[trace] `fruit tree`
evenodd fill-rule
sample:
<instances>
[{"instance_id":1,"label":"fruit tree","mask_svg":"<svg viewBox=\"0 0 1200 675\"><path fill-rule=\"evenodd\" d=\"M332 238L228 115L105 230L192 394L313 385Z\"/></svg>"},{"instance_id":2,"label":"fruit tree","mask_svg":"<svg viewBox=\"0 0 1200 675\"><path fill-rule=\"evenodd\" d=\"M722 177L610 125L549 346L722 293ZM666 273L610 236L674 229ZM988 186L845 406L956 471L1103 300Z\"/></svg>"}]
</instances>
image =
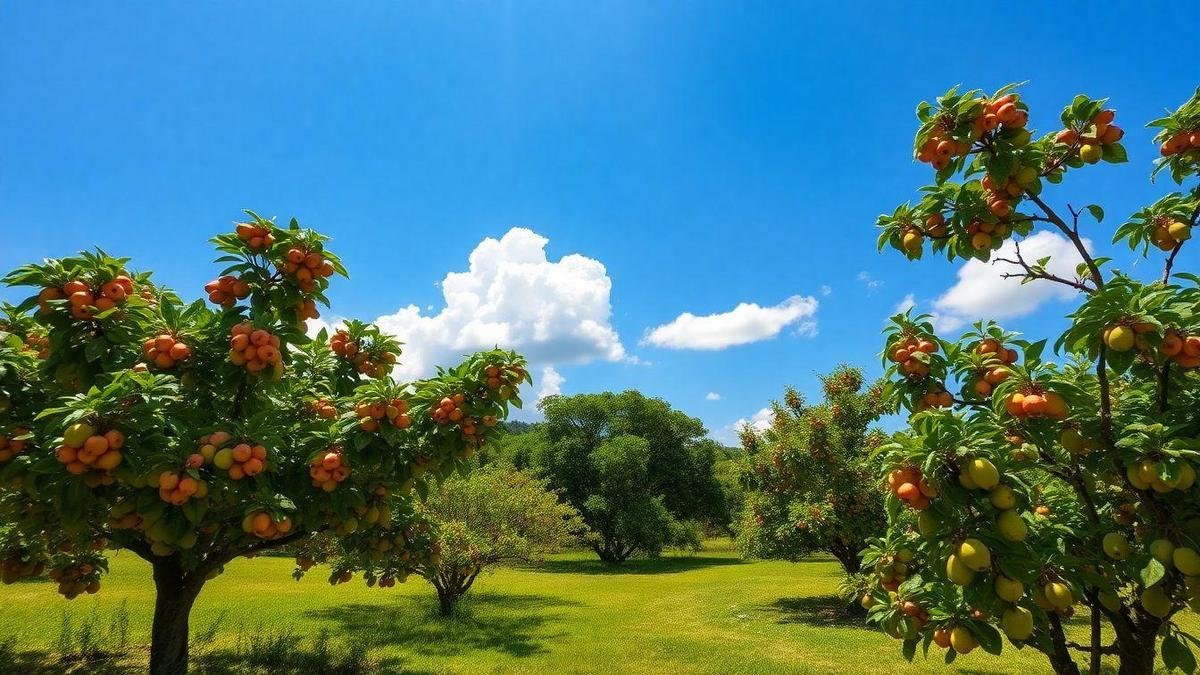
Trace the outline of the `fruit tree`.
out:
<instances>
[{"instance_id":1,"label":"fruit tree","mask_svg":"<svg viewBox=\"0 0 1200 675\"><path fill-rule=\"evenodd\" d=\"M436 526L439 534L440 556L418 561L411 570L429 581L437 591L440 615L448 616L484 570L499 566L540 562L546 554L563 549L574 543L586 528L575 509L561 500L556 492L547 488L546 481L499 462L475 468L465 475L452 475L432 488L420 507L420 515ZM355 559L362 556L378 558L392 549L392 542L374 537L367 531L347 537L330 536L327 541L315 541L309 557L318 562L328 562L335 578L361 565ZM378 579L380 586L389 587L404 579ZM355 540L363 536L373 539L364 546Z\"/></svg>"},{"instance_id":2,"label":"fruit tree","mask_svg":"<svg viewBox=\"0 0 1200 675\"><path fill-rule=\"evenodd\" d=\"M809 406L800 394L789 388L782 404L775 406L771 427L761 432L748 427L740 433L745 453L742 478L746 486L746 502L737 541L745 554L757 557L799 560L819 551L834 555L849 576L859 573L861 552L884 518L882 494L872 488L873 468L866 461L869 452L883 440L883 435L869 427L880 415L880 387L873 386L864 391L861 371L843 365L822 378L824 402Z\"/></svg>"},{"instance_id":3,"label":"fruit tree","mask_svg":"<svg viewBox=\"0 0 1200 675\"><path fill-rule=\"evenodd\" d=\"M957 340L940 340L927 317L895 316L885 347L892 404L912 412L908 429L880 450L887 476L889 528L863 559L881 569L908 557L913 576L890 593L879 584L868 598L870 618L904 641L906 655L936 643L949 659L977 648L1000 654L1004 640L1043 651L1057 673L1079 672L1073 654L1085 655L1093 673L1105 654L1117 657L1122 673L1151 673L1159 649L1167 667L1194 670L1196 641L1177 620L1180 610L1200 607L1200 510L1194 482L1200 447L1200 376L1200 278L1173 267L1200 213L1200 194L1193 183L1200 163L1200 92L1171 114L1150 123L1162 148L1155 172L1166 169L1185 190L1169 193L1116 227L1113 241L1161 264L1149 280L1113 269L1112 259L1095 256L1085 238L1098 236L1104 212L1099 205L1056 207L1042 191L1096 162L1124 163L1123 134L1105 101L1077 95L1061 114L1062 129L1034 139L1027 127L1030 114L1015 85L992 94L955 90L917 109L916 155L937 171L918 202L880 217L880 246L889 245L915 260L928 251L954 259L990 260L1020 283L1059 284L1078 293L1079 305L1049 355L1046 340L1028 341L985 321ZM1068 262L1027 257L1020 243L1037 228L1063 241L1076 259ZM1088 613L1091 637L1076 641L1063 627L1078 607Z\"/></svg>"},{"instance_id":4,"label":"fruit tree","mask_svg":"<svg viewBox=\"0 0 1200 675\"><path fill-rule=\"evenodd\" d=\"M471 355L463 364L420 382L398 385L388 376L400 352L399 343L372 326L352 321L332 336L306 337L306 320L315 318L332 276L346 274L322 236L297 224L280 227L251 213L250 220L213 240L226 269L205 288L209 299L186 304L173 292L102 251L21 267L4 278L8 285L35 288L35 294L10 312L0 331L0 503L4 580L48 573L66 598L99 590L108 550L126 549L150 563L156 594L149 669L154 673L186 672L189 611L203 585L231 561L326 533L370 532L355 542L386 538L393 544L388 555L357 559L367 579L394 577L437 557L436 532L418 516L411 495L460 467L512 405L520 405L516 387L528 378L520 356L497 350Z\"/></svg>"}]
</instances>

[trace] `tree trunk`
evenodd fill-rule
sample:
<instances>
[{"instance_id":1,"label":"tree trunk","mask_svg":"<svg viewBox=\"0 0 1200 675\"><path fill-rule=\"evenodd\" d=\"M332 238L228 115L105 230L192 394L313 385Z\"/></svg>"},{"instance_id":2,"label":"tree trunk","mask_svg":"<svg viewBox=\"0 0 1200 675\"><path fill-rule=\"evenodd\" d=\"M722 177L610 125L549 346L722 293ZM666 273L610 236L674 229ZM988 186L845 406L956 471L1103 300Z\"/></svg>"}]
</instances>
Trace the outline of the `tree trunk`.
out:
<instances>
[{"instance_id":1,"label":"tree trunk","mask_svg":"<svg viewBox=\"0 0 1200 675\"><path fill-rule=\"evenodd\" d=\"M1114 628L1117 634L1117 641L1119 661L1118 675L1141 675L1153 673L1157 648L1157 633L1162 624L1161 620L1149 618L1146 614L1139 614L1136 618L1132 617L1126 621L1114 622Z\"/></svg>"},{"instance_id":2,"label":"tree trunk","mask_svg":"<svg viewBox=\"0 0 1200 675\"><path fill-rule=\"evenodd\" d=\"M861 562L857 551L852 551L847 547L835 545L829 551L839 562L842 566L846 575L851 576L857 574L861 571Z\"/></svg>"},{"instance_id":3,"label":"tree trunk","mask_svg":"<svg viewBox=\"0 0 1200 675\"><path fill-rule=\"evenodd\" d=\"M156 560L153 564L153 575L156 593L152 632L149 674L154 675L185 675L188 669L189 618L191 609L204 583L203 579L189 579L183 572L177 556Z\"/></svg>"},{"instance_id":4,"label":"tree trunk","mask_svg":"<svg viewBox=\"0 0 1200 675\"><path fill-rule=\"evenodd\" d=\"M440 575L432 581L437 591L439 603L439 615L446 618L452 614L455 606L460 597L457 581L444 579Z\"/></svg>"},{"instance_id":5,"label":"tree trunk","mask_svg":"<svg viewBox=\"0 0 1200 675\"><path fill-rule=\"evenodd\" d=\"M1054 672L1058 675L1079 675L1080 671L1072 656L1067 644L1061 621L1056 613L1049 611L1049 649L1044 651Z\"/></svg>"}]
</instances>

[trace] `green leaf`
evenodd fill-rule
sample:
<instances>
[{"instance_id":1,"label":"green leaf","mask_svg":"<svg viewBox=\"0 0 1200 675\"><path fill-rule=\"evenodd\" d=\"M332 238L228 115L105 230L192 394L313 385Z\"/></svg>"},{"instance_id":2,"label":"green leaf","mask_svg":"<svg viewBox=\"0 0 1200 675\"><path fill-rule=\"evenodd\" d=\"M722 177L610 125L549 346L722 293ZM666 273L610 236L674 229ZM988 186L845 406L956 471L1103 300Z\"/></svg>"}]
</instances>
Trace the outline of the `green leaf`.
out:
<instances>
[{"instance_id":1,"label":"green leaf","mask_svg":"<svg viewBox=\"0 0 1200 675\"><path fill-rule=\"evenodd\" d=\"M1165 574L1165 567L1156 559L1150 558L1146 566L1139 571L1139 576L1144 586L1149 587L1155 585L1162 579Z\"/></svg>"},{"instance_id":2,"label":"green leaf","mask_svg":"<svg viewBox=\"0 0 1200 675\"><path fill-rule=\"evenodd\" d=\"M1171 670L1177 669L1187 673L1194 673L1197 667L1196 659L1189 647L1180 640L1176 634L1172 633L1162 640L1161 653L1164 664Z\"/></svg>"},{"instance_id":3,"label":"green leaf","mask_svg":"<svg viewBox=\"0 0 1200 675\"><path fill-rule=\"evenodd\" d=\"M1097 222L1102 222L1104 217L1104 213L1103 209L1099 206L1094 204L1090 204L1085 207L1091 214Z\"/></svg>"}]
</instances>

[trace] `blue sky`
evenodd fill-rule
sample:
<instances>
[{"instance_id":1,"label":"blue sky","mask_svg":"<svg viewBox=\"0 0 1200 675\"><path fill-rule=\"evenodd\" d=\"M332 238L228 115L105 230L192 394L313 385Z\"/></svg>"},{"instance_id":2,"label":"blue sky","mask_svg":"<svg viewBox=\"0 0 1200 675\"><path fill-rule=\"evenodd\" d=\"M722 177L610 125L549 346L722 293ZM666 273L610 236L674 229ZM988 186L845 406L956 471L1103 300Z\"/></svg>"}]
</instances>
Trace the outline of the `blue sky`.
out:
<instances>
[{"instance_id":1,"label":"blue sky","mask_svg":"<svg viewBox=\"0 0 1200 675\"><path fill-rule=\"evenodd\" d=\"M1055 204L1100 202L1114 222L1172 188L1146 180L1155 151L1143 123L1186 99L1200 82L1188 41L1162 37L1196 18L1186 3L1112 3L1088 12L1085 31L1076 10L1014 3L971 20L960 4L899 4L861 14L805 3L362 3L330 10L311 2L112 5L7 3L0 20L0 269L97 244L156 271L160 281L193 295L215 272L206 238L229 227L242 208L299 220L331 235L353 276L333 287L334 317L379 318L430 343L411 365L413 373L461 352L463 344L502 336L528 351L564 393L633 388L664 397L728 439L733 422L753 415L790 384L813 393L816 374L843 360L878 372L879 327L908 293L923 308L948 295L960 266L937 261L916 265L874 251L875 216L912 197L931 172L910 160L915 104L958 83L990 89L1023 79L1035 129L1054 129L1059 109L1077 92L1112 97L1132 162L1082 171L1048 195ZM1059 330L1066 299L1038 296L1045 301L1004 323L1033 334ZM1011 304L988 296L978 274L950 295L962 321ZM448 273L468 271L468 257L487 237L498 240L515 227L528 228L480 251L476 273L457 277L449 308L442 287ZM698 327L685 321L645 338L684 313L720 316L704 325L706 349L692 349ZM1099 250L1107 252L1112 222L1090 232ZM1118 267L1133 261L1127 251L1115 251Z\"/></svg>"}]
</instances>

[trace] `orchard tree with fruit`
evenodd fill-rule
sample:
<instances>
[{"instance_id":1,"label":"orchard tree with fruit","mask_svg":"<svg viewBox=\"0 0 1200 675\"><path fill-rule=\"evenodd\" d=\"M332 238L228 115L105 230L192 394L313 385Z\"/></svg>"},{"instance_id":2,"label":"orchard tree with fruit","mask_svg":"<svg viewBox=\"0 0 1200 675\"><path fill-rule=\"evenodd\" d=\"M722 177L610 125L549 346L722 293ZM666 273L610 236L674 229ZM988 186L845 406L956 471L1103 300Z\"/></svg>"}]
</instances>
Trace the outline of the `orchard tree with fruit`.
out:
<instances>
[{"instance_id":1,"label":"orchard tree with fruit","mask_svg":"<svg viewBox=\"0 0 1200 675\"><path fill-rule=\"evenodd\" d=\"M747 426L740 432L743 449L742 472L746 501L737 542L746 556L797 561L820 551L835 556L849 577L860 573L860 555L884 518L883 497L873 486L874 468L866 462L870 452L885 440L881 433L869 427L881 415L881 388L878 384L864 389L862 371L843 365L822 378L824 401L810 406L796 390L787 389L782 405L775 404L770 427L760 432Z\"/></svg>"},{"instance_id":2,"label":"orchard tree with fruit","mask_svg":"<svg viewBox=\"0 0 1200 675\"><path fill-rule=\"evenodd\" d=\"M864 598L873 621L904 642L905 655L937 644L949 660L978 648L999 655L1004 641L1044 652L1056 673L1078 673L1077 653L1097 672L1105 655L1116 657L1121 673L1150 673L1159 654L1168 667L1194 672L1197 641L1176 618L1180 611L1200 609L1200 514L1194 477L1200 457L1200 312L1200 278L1173 266L1200 214L1200 192L1195 185L1200 159L1200 92L1167 116L1151 122L1161 146L1155 173L1166 169L1183 190L1166 195L1116 228L1113 240L1162 267L1148 280L1114 269L1110 259L1093 255L1084 238L1097 236L1105 213L1099 205L1055 207L1042 190L1097 162L1124 163L1123 135L1105 101L1078 96L1061 112L1062 129L1034 139L1027 128L1030 114L1015 85L992 94L954 89L917 109L916 156L937 170L920 200L879 218L880 242L916 260L928 251L952 259L991 261L1021 283L1057 284L1077 291L1080 303L1049 355L1046 340L1028 341L984 321L957 340L940 339L927 316L895 315L884 350L891 406L911 412L908 428L879 450L888 490L888 530L864 555L864 563L882 571L904 559L911 575L896 588L887 588L882 575ZM1021 239L1039 227L1067 240L1079 259L1073 274L1022 253ZM1077 643L1063 625L1079 607L1089 614L1090 636Z\"/></svg>"},{"instance_id":3,"label":"orchard tree with fruit","mask_svg":"<svg viewBox=\"0 0 1200 675\"><path fill-rule=\"evenodd\" d=\"M310 340L305 321L316 317L332 276L346 273L322 236L292 221L286 228L250 213L250 220L213 239L225 269L205 287L211 307L201 300L188 304L145 272L131 272L128 260L98 251L21 267L3 279L8 285L35 288L34 296L10 311L0 327L0 566L5 582L48 572L67 599L100 590L108 550L127 550L149 562L156 593L150 655L151 673L181 673L187 671L188 616L198 594L231 560L298 543L331 531L362 548L384 539L391 543L384 555L357 558L332 581L345 581L357 570L369 581L398 578L439 558L437 533L419 513L413 494L426 495L431 483L466 467L467 458L486 441L490 427L520 401L516 387L529 379L519 355L498 350L471 355L463 364L423 381L400 385L388 377L400 351L398 342L371 326L351 321L330 340L324 330Z\"/></svg>"}]
</instances>

